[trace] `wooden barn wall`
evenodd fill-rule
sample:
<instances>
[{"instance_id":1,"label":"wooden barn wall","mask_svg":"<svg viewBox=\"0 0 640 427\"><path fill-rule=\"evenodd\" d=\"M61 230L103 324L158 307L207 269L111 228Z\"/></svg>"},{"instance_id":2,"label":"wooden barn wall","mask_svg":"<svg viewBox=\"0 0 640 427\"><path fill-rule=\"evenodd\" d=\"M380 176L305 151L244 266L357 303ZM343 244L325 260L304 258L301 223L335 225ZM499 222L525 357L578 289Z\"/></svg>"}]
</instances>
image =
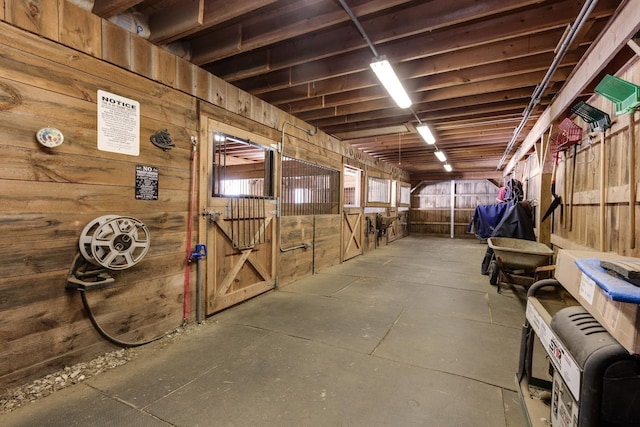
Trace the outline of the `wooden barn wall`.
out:
<instances>
[{"instance_id":1,"label":"wooden barn wall","mask_svg":"<svg viewBox=\"0 0 640 427\"><path fill-rule=\"evenodd\" d=\"M405 210L400 210L396 208L383 208L380 212L366 213L362 218L362 225L364 233L364 240L362 243L364 253L374 250L381 246L385 246L400 238L405 237L409 235L409 211ZM390 221L390 224L382 235L376 229L376 218L379 214L384 221Z\"/></svg>"},{"instance_id":2,"label":"wooden barn wall","mask_svg":"<svg viewBox=\"0 0 640 427\"><path fill-rule=\"evenodd\" d=\"M403 210L398 213L398 233L399 237L405 237L409 235L409 231L410 211L408 210Z\"/></svg>"},{"instance_id":3,"label":"wooden barn wall","mask_svg":"<svg viewBox=\"0 0 640 427\"><path fill-rule=\"evenodd\" d=\"M0 244L0 311L0 337L3 343L0 355L0 385L5 386L47 370L94 356L114 347L100 337L85 316L79 293L65 290L66 279L73 257L78 251L78 239L85 225L97 217L108 214L136 217L150 229L150 249L145 259L133 268L114 274L116 284L102 291L87 292L87 297L100 324L109 332L126 341L137 341L156 336L181 324L190 180L190 135L197 135L196 101L193 97L61 45L22 31L5 23L0 23L0 138L0 198L3 202L0 217L0 230L5 237ZM140 102L140 156L131 156L99 151L96 144L97 90L105 90ZM135 200L135 165L153 166L159 169L158 200ZM35 139L36 130L46 126L55 126L63 132L66 142L54 149L42 149ZM167 128L177 146L170 151L162 151L148 142L151 133Z\"/></svg>"},{"instance_id":4,"label":"wooden barn wall","mask_svg":"<svg viewBox=\"0 0 640 427\"><path fill-rule=\"evenodd\" d=\"M582 128L582 140L576 147L575 155L573 147L560 152L558 165L556 169L556 193L561 199L561 203L550 219L540 224L540 219L552 199L550 187L554 156L553 140L544 154L540 143L536 144L536 152L518 163L515 174L524 184L526 198L533 200L539 205L536 209L536 233L539 240L558 248L612 252L627 256L640 257L638 246L639 228L633 217L638 215L638 132L640 132L639 112L616 115L614 104L602 96L595 93L586 103L610 115L612 126L604 134L604 187L602 183L602 132L591 133L588 124L580 118L571 116L573 123ZM640 86L640 63L636 57L615 76ZM600 199L604 195L604 218L601 214ZM557 135L559 122L551 130L551 135ZM630 182L630 168L635 179ZM550 137L548 128L544 139ZM600 238L601 226L604 238ZM630 206L632 197L636 201ZM634 215L629 215L632 208Z\"/></svg>"},{"instance_id":5,"label":"wooden barn wall","mask_svg":"<svg viewBox=\"0 0 640 427\"><path fill-rule=\"evenodd\" d=\"M220 121L265 135L278 143L285 122L304 123L183 60L67 1L27 2L19 0L4 0L0 9L0 177L0 196L4 203L0 215L0 231L5 238L0 243L0 343L0 387L7 387L65 366L88 359L114 348L98 335L85 316L78 293L65 291L66 278L85 224L104 214L129 215L140 219L150 228L151 244L147 257L132 269L115 273L116 286L87 295L100 323L119 338L132 341L157 336L181 324L186 250L196 242L186 242L190 186L190 137L199 134L199 110ZM98 88L141 102L140 156L127 156L97 150L96 107ZM408 183L409 175L320 132L314 138L285 125L285 154L341 170L344 161L355 162ZM323 231L316 234L312 258L283 255L280 265L282 278L299 278L320 268L340 262L340 215L294 219L294 227L307 234L309 221ZM150 202L134 199L136 164L159 168L159 198ZM42 149L35 140L36 131L45 126L55 126L65 134L65 143L54 149ZM155 147L147 140L152 133L167 128L177 147L165 152ZM283 234L283 247L294 244L300 236L286 230ZM195 311L192 294L190 313Z\"/></svg>"},{"instance_id":6,"label":"wooden barn wall","mask_svg":"<svg viewBox=\"0 0 640 427\"><path fill-rule=\"evenodd\" d=\"M454 185L454 237L467 237L472 235L466 231L476 206L496 203L496 199L498 187L489 180L455 180L448 181L425 183L418 187L411 196L411 204L409 224L410 232L451 236L451 208L452 190L450 186Z\"/></svg>"},{"instance_id":7,"label":"wooden barn wall","mask_svg":"<svg viewBox=\"0 0 640 427\"><path fill-rule=\"evenodd\" d=\"M341 217L341 212L331 215L306 215L281 218L282 237L288 248L306 244L311 246L307 248L300 248L280 253L281 273L279 277L279 285L283 286L301 278L315 273L324 267L339 264L341 260L340 253L340 247ZM285 135L283 151L284 155L299 160L337 170L342 176L342 154L333 149L325 148L319 145L309 143L314 137L301 133ZM295 128L285 126L285 132L293 131ZM333 245L334 251L329 247Z\"/></svg>"},{"instance_id":8,"label":"wooden barn wall","mask_svg":"<svg viewBox=\"0 0 640 427\"><path fill-rule=\"evenodd\" d=\"M551 201L550 188L552 165L553 161L546 161L544 167L541 167L541 161L540 157L544 157L544 153L541 150L542 146L539 143L534 153L521 161L518 165L514 173L509 176L521 181L523 188L523 198L531 203L534 222L534 230L537 237L537 240L546 244L550 244L550 237L551 229L549 220L541 224L541 218L544 214L548 205ZM547 157L553 158L552 150L547 150ZM545 137L545 144L549 137L548 132ZM546 200L546 202L541 204L541 200Z\"/></svg>"},{"instance_id":9,"label":"wooden barn wall","mask_svg":"<svg viewBox=\"0 0 640 427\"><path fill-rule=\"evenodd\" d=\"M561 198L561 205L548 223L539 227L544 232L545 226L549 228L549 242L558 248L593 250L618 253L622 255L638 257L640 253L638 247L639 229L638 224L630 221L630 209L638 216L638 135L640 131L639 113L616 115L613 103L599 95L595 95L585 102L609 114L613 125L604 135L605 154L604 159L605 172L604 239L600 238L601 161L601 133L590 133L587 124L580 118L572 118L574 123L583 129L581 144L576 147L575 159L573 148L561 152L557 169L556 192ZM547 152L546 161L541 169L534 153L518 166L519 177L530 186L529 194L532 199L545 198L552 200L549 188L552 169L553 156L552 149ZM640 61L629 64L617 76L640 87ZM635 155L631 149L630 124L633 123ZM636 179L630 183L629 177L630 167L634 168ZM635 193L636 203L631 207L629 203L631 192ZM543 210L538 208L538 215L543 215Z\"/></svg>"},{"instance_id":10,"label":"wooden barn wall","mask_svg":"<svg viewBox=\"0 0 640 427\"><path fill-rule=\"evenodd\" d=\"M280 261L282 268L278 280L280 286L284 286L309 275L314 274L323 269L340 263L340 245L335 243L340 241L341 223L341 215L308 215L304 216L281 216L282 238L284 252L280 253ZM305 245L309 247L298 247Z\"/></svg>"},{"instance_id":11,"label":"wooden barn wall","mask_svg":"<svg viewBox=\"0 0 640 427\"><path fill-rule=\"evenodd\" d=\"M364 236L363 249L364 253L366 253L374 250L381 246L384 246L388 243L385 237L378 234L376 227L376 213L368 213L363 216L363 224ZM385 216L384 212L379 215Z\"/></svg>"},{"instance_id":12,"label":"wooden barn wall","mask_svg":"<svg viewBox=\"0 0 640 427\"><path fill-rule=\"evenodd\" d=\"M384 172L375 167L367 166L363 170L363 198L364 214L362 218L362 228L364 232L364 240L362 243L364 253L374 250L381 246L385 246L401 237L405 237L409 234L408 221L408 206L404 206L401 211L399 201L401 184L408 186L410 181L409 176L405 175L401 169L394 167ZM396 207L392 207L391 203L368 202L368 177L388 179L396 182ZM389 227L382 233L376 227L376 219L379 215L383 221L389 221Z\"/></svg>"},{"instance_id":13,"label":"wooden barn wall","mask_svg":"<svg viewBox=\"0 0 640 427\"><path fill-rule=\"evenodd\" d=\"M314 251L313 246L315 234L314 220L314 216L286 216L281 218L280 222L282 231L282 249L286 251L280 254L280 261L281 265L286 267L281 270L279 277L279 285L285 285L309 275L313 273ZM302 245L310 245L310 248L295 248Z\"/></svg>"},{"instance_id":14,"label":"wooden barn wall","mask_svg":"<svg viewBox=\"0 0 640 427\"><path fill-rule=\"evenodd\" d=\"M341 240L341 215L318 215L314 217L315 224L314 257L314 273L330 266L340 264L340 259L341 251L340 244L335 244Z\"/></svg>"}]
</instances>

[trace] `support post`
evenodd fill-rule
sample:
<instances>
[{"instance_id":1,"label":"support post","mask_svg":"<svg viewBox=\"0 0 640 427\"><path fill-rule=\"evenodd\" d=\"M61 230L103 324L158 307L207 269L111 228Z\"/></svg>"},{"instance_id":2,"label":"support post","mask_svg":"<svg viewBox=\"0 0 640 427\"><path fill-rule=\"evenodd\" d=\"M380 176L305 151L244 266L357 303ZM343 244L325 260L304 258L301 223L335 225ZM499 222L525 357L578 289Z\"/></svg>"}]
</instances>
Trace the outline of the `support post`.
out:
<instances>
[{"instance_id":1,"label":"support post","mask_svg":"<svg viewBox=\"0 0 640 427\"><path fill-rule=\"evenodd\" d=\"M636 245L636 220L635 215L636 193L636 175L635 170L636 164L635 155L636 157L635 136L635 112L628 114L629 120L629 144L628 148L629 188L629 211L630 249L635 249Z\"/></svg>"},{"instance_id":2,"label":"support post","mask_svg":"<svg viewBox=\"0 0 640 427\"><path fill-rule=\"evenodd\" d=\"M601 132L600 160L600 195L599 218L599 231L600 251L605 252L605 228L606 206L606 167L605 132Z\"/></svg>"},{"instance_id":3,"label":"support post","mask_svg":"<svg viewBox=\"0 0 640 427\"><path fill-rule=\"evenodd\" d=\"M451 190L450 213L450 236L453 240L455 232L455 180L451 179Z\"/></svg>"}]
</instances>

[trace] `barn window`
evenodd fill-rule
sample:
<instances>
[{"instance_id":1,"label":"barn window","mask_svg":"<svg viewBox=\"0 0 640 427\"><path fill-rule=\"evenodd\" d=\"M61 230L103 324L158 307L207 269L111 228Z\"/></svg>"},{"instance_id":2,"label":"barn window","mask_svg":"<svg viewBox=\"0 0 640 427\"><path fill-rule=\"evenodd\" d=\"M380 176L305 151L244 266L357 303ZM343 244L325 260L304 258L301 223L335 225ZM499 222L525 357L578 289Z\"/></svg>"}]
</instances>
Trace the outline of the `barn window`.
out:
<instances>
[{"instance_id":1,"label":"barn window","mask_svg":"<svg viewBox=\"0 0 640 427\"><path fill-rule=\"evenodd\" d=\"M340 176L339 171L316 165L289 157L283 157L282 164L282 203L281 212L283 216L306 215L333 214L338 213L339 203L339 184Z\"/></svg>"},{"instance_id":2,"label":"barn window","mask_svg":"<svg viewBox=\"0 0 640 427\"><path fill-rule=\"evenodd\" d=\"M400 205L403 206L409 206L410 204L410 186L402 185L401 183L400 192Z\"/></svg>"},{"instance_id":3,"label":"barn window","mask_svg":"<svg viewBox=\"0 0 640 427\"><path fill-rule=\"evenodd\" d=\"M388 179L373 177L368 177L368 202L377 203L390 203L390 180Z\"/></svg>"},{"instance_id":4,"label":"barn window","mask_svg":"<svg viewBox=\"0 0 640 427\"><path fill-rule=\"evenodd\" d=\"M398 202L397 197L398 197L397 192L398 182L392 179L391 184L391 207L396 207Z\"/></svg>"},{"instance_id":5,"label":"barn window","mask_svg":"<svg viewBox=\"0 0 640 427\"><path fill-rule=\"evenodd\" d=\"M273 176L275 156L272 149L241 138L220 132L213 132L213 182L212 195L220 197L260 197L271 198L274 194L274 180Z\"/></svg>"},{"instance_id":6,"label":"barn window","mask_svg":"<svg viewBox=\"0 0 640 427\"><path fill-rule=\"evenodd\" d=\"M359 207L361 198L361 175L362 171L358 169L346 166L344 168L344 183L343 187L344 207Z\"/></svg>"}]
</instances>

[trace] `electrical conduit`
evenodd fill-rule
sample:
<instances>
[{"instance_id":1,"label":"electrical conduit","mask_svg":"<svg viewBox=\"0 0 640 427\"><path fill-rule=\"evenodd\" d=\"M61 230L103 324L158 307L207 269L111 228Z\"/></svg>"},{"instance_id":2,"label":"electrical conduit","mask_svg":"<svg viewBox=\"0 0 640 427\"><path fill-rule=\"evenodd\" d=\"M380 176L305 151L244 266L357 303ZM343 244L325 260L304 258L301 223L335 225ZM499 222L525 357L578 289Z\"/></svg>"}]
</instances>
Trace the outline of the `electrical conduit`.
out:
<instances>
[{"instance_id":1,"label":"electrical conduit","mask_svg":"<svg viewBox=\"0 0 640 427\"><path fill-rule=\"evenodd\" d=\"M501 169L507 157L515 144L517 138L524 127L535 107L539 102L542 95L547 88L552 77L566 53L568 49L573 42L577 34L597 4L598 0L588 0L583 6L566 36L563 40L560 47L557 52L551 65L541 83L535 89L529 104L523 113L522 120L515 130L513 136L505 150L504 154L498 164L497 169Z\"/></svg>"}]
</instances>

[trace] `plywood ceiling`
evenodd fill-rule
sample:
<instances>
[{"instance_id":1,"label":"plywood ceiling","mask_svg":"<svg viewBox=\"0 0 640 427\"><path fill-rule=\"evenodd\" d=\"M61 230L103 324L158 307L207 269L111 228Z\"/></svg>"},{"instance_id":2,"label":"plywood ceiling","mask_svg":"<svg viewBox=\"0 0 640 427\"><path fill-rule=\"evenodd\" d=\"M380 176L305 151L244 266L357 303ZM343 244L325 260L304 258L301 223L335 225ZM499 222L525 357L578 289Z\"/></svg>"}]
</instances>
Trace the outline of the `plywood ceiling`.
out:
<instances>
[{"instance_id":1,"label":"plywood ceiling","mask_svg":"<svg viewBox=\"0 0 640 427\"><path fill-rule=\"evenodd\" d=\"M246 91L392 165L398 165L420 179L442 176L442 165L433 155L434 148L425 144L413 130L418 118L429 125L436 135L438 148L445 152L458 177L495 176L497 166L537 86L543 79L554 59L555 53L569 25L575 21L584 2L573 0L345 0L379 53L390 60L413 101L411 110L397 108L369 68L373 53L338 0L96 0L92 11L106 19L119 13L133 11L148 19L151 42L180 49L190 61ZM522 140L615 12L621 1L600 0L559 65L518 139Z\"/></svg>"}]
</instances>

